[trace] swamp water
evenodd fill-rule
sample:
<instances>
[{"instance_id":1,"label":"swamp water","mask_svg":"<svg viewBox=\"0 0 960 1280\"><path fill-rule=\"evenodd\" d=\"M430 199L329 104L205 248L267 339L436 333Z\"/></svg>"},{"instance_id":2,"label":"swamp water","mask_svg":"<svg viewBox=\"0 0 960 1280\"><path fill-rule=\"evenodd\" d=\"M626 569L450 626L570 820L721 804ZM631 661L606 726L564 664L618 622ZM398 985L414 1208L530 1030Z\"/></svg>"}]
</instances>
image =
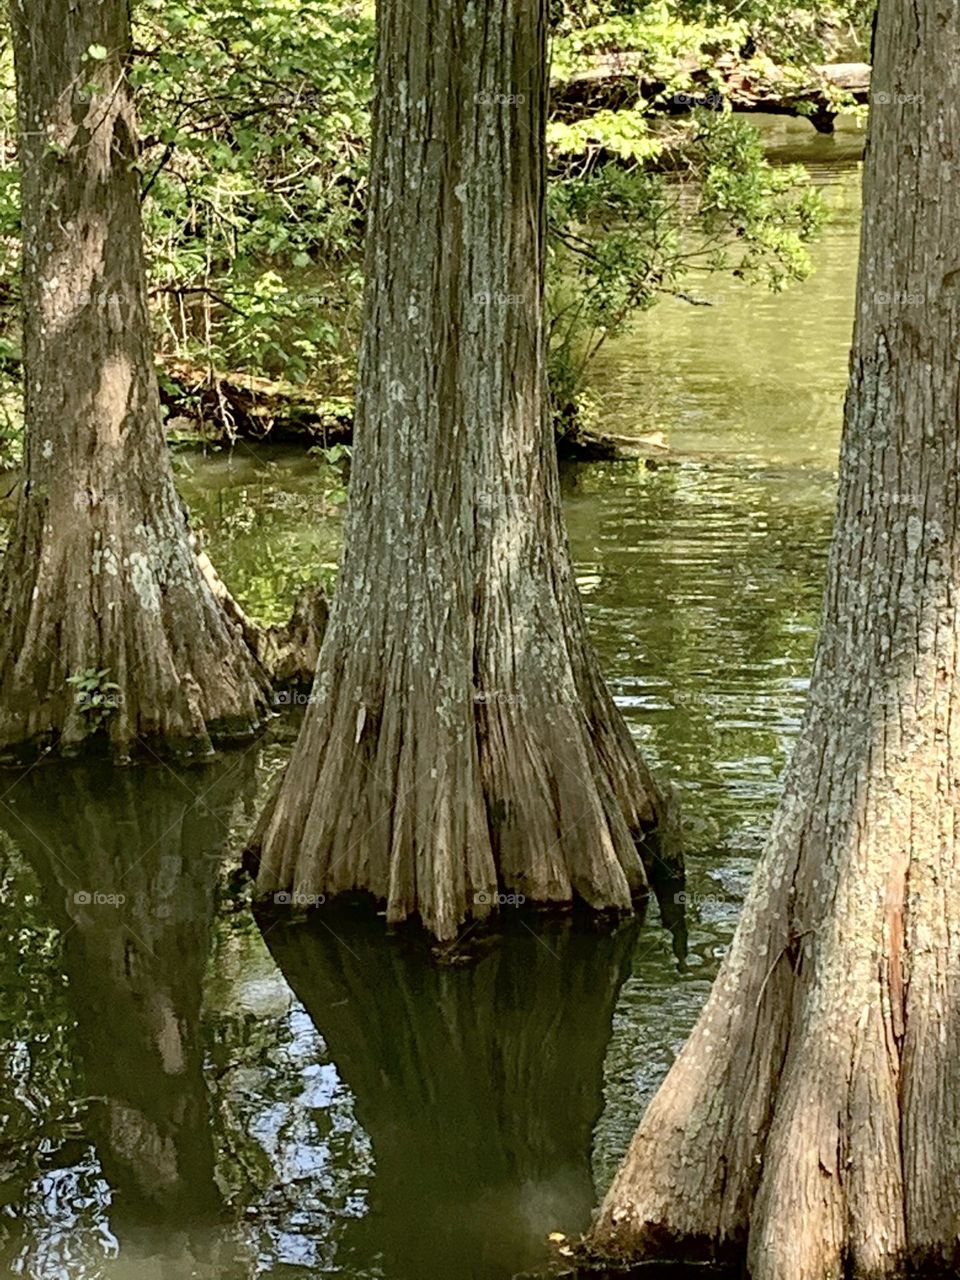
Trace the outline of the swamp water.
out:
<instances>
[{"instance_id":1,"label":"swamp water","mask_svg":"<svg viewBox=\"0 0 960 1280\"><path fill-rule=\"evenodd\" d=\"M289 745L297 713L287 709L266 739L198 771L48 767L0 778L0 968L5 996L0 1011L0 1275L62 1280L321 1276L394 1280L502 1280L542 1262L547 1232L581 1230L628 1141L641 1109L691 1027L730 935L777 797L779 775L798 727L815 632L832 505L856 262L859 136L818 139L804 122L778 122L767 129L772 152L807 162L833 207L811 280L778 296L725 280L689 284L712 308L666 300L596 361L596 385L604 390L604 425L621 434L663 432L668 445L653 467L638 462L567 467L564 474L566 514L581 589L606 676L648 759L681 789L688 851L687 958L681 965L655 911L612 932L508 917L503 937L463 964L434 965L416 942L385 944L380 924L323 909L311 927L254 918L243 902L235 854ZM337 560L340 516L331 468L296 453L240 447L231 455L181 458L181 484L223 577L251 612L270 622L285 616L299 583Z\"/></svg>"}]
</instances>

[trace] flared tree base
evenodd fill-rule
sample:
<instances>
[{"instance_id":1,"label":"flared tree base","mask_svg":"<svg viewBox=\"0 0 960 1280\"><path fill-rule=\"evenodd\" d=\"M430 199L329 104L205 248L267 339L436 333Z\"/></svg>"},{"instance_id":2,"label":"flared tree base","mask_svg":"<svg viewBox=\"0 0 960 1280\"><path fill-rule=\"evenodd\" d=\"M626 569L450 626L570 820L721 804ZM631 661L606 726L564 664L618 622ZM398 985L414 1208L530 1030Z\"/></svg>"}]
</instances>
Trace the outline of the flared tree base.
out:
<instances>
[{"instance_id":1,"label":"flared tree base","mask_svg":"<svg viewBox=\"0 0 960 1280\"><path fill-rule=\"evenodd\" d=\"M270 682L241 625L212 590L208 575L192 550L183 514L172 501L151 525L121 526L114 507L102 521L88 517L54 537L49 526L39 531L27 512L23 531L4 558L0 590L0 758L13 762L55 751L66 755L99 748L121 758L140 753L184 757L209 755L213 741L239 740L255 732L269 710Z\"/></svg>"}]
</instances>

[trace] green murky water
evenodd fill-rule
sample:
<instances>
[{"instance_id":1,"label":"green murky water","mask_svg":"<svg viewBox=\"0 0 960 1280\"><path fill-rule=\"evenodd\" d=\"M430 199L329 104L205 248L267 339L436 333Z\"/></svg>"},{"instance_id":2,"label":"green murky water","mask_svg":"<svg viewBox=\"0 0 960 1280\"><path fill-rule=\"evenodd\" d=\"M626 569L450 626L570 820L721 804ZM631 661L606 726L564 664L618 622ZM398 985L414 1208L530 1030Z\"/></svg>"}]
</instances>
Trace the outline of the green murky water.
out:
<instances>
[{"instance_id":1,"label":"green murky water","mask_svg":"<svg viewBox=\"0 0 960 1280\"><path fill-rule=\"evenodd\" d=\"M326 913L310 928L254 919L238 897L235 854L294 727L198 772L46 768L0 780L0 964L5 996L0 1008L0 1274L59 1280L335 1276L392 1280L502 1280L543 1260L546 1232L582 1228L642 1109L696 1015L731 933L801 712L830 522L857 246L857 134L819 140L799 121L769 128L773 151L809 162L835 210L810 282L779 297L708 279L689 291L714 300L712 308L665 302L597 362L608 427L622 433L663 432L666 446L655 469L635 463L571 467L564 474L568 527L593 634L618 701L649 758L683 790L688 844L689 955L681 967L655 917L606 933L511 919L506 936L470 964L432 966L415 942L385 946L378 923ZM340 514L331 469L299 455L239 448L233 455L181 461L181 483L223 576L251 611L269 621L284 616L300 582L337 560Z\"/></svg>"}]
</instances>

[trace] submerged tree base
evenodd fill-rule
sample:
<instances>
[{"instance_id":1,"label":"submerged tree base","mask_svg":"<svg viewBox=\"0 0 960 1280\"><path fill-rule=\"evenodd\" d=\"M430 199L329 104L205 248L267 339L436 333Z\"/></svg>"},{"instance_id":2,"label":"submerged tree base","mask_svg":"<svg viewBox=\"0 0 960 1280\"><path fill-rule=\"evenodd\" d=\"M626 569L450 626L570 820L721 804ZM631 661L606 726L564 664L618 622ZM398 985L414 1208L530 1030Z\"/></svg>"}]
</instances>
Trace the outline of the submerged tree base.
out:
<instances>
[{"instance_id":1,"label":"submerged tree base","mask_svg":"<svg viewBox=\"0 0 960 1280\"><path fill-rule=\"evenodd\" d=\"M638 924L644 921L650 894L640 891L627 910L595 910L581 900L570 903L540 903L517 900L518 895L499 895L487 915L475 914L454 937L440 940L418 915L387 923L385 933L394 944L412 949L422 956L424 962L453 967L474 963L509 936L545 928L604 935L616 930L628 919ZM308 927L363 928L378 923L382 929L387 914L385 902L367 892L345 891L334 896L311 896L279 890L269 894L255 892L252 905L261 927ZM243 871L255 880L259 868L255 850L249 848L244 852Z\"/></svg>"},{"instance_id":2,"label":"submerged tree base","mask_svg":"<svg viewBox=\"0 0 960 1280\"><path fill-rule=\"evenodd\" d=\"M876 83L895 92L898 110L871 109L864 175L864 208L855 328L841 450L839 490L821 623L803 723L784 780L782 795L735 934L700 1018L650 1103L597 1216L588 1242L600 1255L629 1260L696 1252L743 1256L751 1280L899 1280L960 1274L960 681L960 456L955 418L960 389L955 337L960 327L960 293L955 288L953 230L960 218L960 190L954 172L960 133L960 9L924 0L908 5L881 0L875 25Z\"/></svg>"},{"instance_id":3,"label":"submerged tree base","mask_svg":"<svg viewBox=\"0 0 960 1280\"><path fill-rule=\"evenodd\" d=\"M186 599L200 608L205 630L185 636L188 620L176 628L176 645L162 631L160 650L122 624L114 631L101 620L101 608L110 620L123 618L116 600L101 600L87 619L82 637L73 645L81 655L69 668L56 660L55 642L64 643L66 624L51 638L33 642L45 660L32 666L45 672L47 687L37 678L25 690L16 683L26 652L15 662L8 643L0 642L0 657L8 674L0 686L0 767L21 766L54 754L68 759L81 755L108 756L119 762L160 757L186 762L208 758L216 748L248 741L263 729L273 706L284 705L284 688L308 686L312 678L327 620L327 600L320 586L302 590L288 623L265 628L252 621L232 598L203 552L195 557L188 547L184 562L195 566ZM197 668L186 641L200 640L205 666ZM142 601L126 601L133 618L142 617ZM222 640L219 653L211 652L208 631ZM159 689L152 681L166 663L167 672ZM11 625L7 637L19 632Z\"/></svg>"},{"instance_id":4,"label":"submerged tree base","mask_svg":"<svg viewBox=\"0 0 960 1280\"><path fill-rule=\"evenodd\" d=\"M79 741L68 746L63 744L63 739L51 733L8 746L0 754L0 769L21 768L46 760L108 760L121 765L167 761L183 764L201 763L212 759L219 750L249 743L265 729L265 718L254 721L224 721L207 725L203 737L162 735L141 736L127 743L113 741L105 728L101 727Z\"/></svg>"},{"instance_id":5,"label":"submerged tree base","mask_svg":"<svg viewBox=\"0 0 960 1280\"><path fill-rule=\"evenodd\" d=\"M440 941L455 938L464 921L490 916L503 896L540 904L584 902L596 911L629 911L647 883L642 859L666 806L607 688L591 647L567 543L546 378L543 303L547 5L510 0L485 12L482 24L466 0L445 0L428 28L402 0L381 4L364 327L345 551L336 596L304 725L277 796L254 841L260 856L258 891L316 898L361 889L385 904L388 923L418 918ZM395 176L420 172L416 185Z\"/></svg>"},{"instance_id":6,"label":"submerged tree base","mask_svg":"<svg viewBox=\"0 0 960 1280\"><path fill-rule=\"evenodd\" d=\"M648 1256L628 1258L603 1252L585 1244L578 1244L571 1251L570 1257L541 1272L515 1276L512 1280L750 1280L754 1273L748 1268L746 1248L728 1251L723 1259L713 1255L703 1242L692 1239L686 1242L672 1239L658 1247L651 1240ZM956 1280L958 1267L936 1256L923 1258L903 1259L898 1269L869 1272L826 1267L817 1274L819 1280Z\"/></svg>"},{"instance_id":7,"label":"submerged tree base","mask_svg":"<svg viewBox=\"0 0 960 1280\"><path fill-rule=\"evenodd\" d=\"M16 514L0 572L0 754L73 753L102 739L118 757L155 743L179 756L203 756L211 751L212 736L243 737L254 731L269 711L270 679L197 553L175 484L163 426L154 366L142 244L137 129L128 69L131 41L129 8L119 0L89 6L54 0L41 14L19 5L12 16L20 128L18 147L22 195L25 460ZM53 45L43 31L57 32Z\"/></svg>"},{"instance_id":8,"label":"submerged tree base","mask_svg":"<svg viewBox=\"0 0 960 1280\"><path fill-rule=\"evenodd\" d=\"M642 857L666 807L612 706L583 706L573 688L568 702L513 705L493 700L476 705L465 670L466 696L443 705L421 699L392 705L384 696L382 665L367 666L355 637L348 643L361 664L340 679L338 695L324 697L324 662L292 761L250 847L259 866L258 894L288 893L307 902L361 890L384 903L390 924L417 917L439 940L453 939L466 919L484 919L505 899L535 904L587 903L593 910L629 911L646 886Z\"/></svg>"}]
</instances>

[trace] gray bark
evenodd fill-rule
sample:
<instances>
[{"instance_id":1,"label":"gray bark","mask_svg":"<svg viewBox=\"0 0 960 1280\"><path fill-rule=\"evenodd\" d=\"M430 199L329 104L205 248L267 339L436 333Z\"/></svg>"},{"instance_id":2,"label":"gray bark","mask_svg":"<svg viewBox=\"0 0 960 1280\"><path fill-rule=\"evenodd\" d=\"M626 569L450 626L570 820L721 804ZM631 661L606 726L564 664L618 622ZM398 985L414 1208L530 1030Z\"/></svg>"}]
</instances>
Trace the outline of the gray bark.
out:
<instances>
[{"instance_id":1,"label":"gray bark","mask_svg":"<svg viewBox=\"0 0 960 1280\"><path fill-rule=\"evenodd\" d=\"M141 739L200 753L209 750L209 734L245 736L260 720L268 687L263 671L197 565L164 440L147 311L139 204L136 129L126 71L130 37L126 0L74 5L68 0L15 0L11 8L17 78L22 192L26 450L24 480L0 586L0 751L34 752L56 743L69 751L104 726L115 749L125 754ZM118 687L107 717L93 716L68 679L104 667Z\"/></svg>"},{"instance_id":2,"label":"gray bark","mask_svg":"<svg viewBox=\"0 0 960 1280\"><path fill-rule=\"evenodd\" d=\"M856 324L842 448L840 490L823 616L806 716L772 831L731 949L696 1028L648 1110L594 1226L592 1248L631 1259L660 1251L745 1252L753 1280L808 1280L901 1276L909 1266L954 1275L960 1258L960 954L960 863L957 840L960 709L957 705L958 557L960 550L960 370L956 356L960 324L956 230L960 217L960 10L923 0L909 7L881 0L864 191L863 235Z\"/></svg>"},{"instance_id":3,"label":"gray bark","mask_svg":"<svg viewBox=\"0 0 960 1280\"><path fill-rule=\"evenodd\" d=\"M587 638L562 523L557 467L547 404L543 334L544 144L546 101L546 2L381 1L365 314L346 550L308 715L274 808L258 835L261 893L290 889L313 896L360 888L385 901L391 922L417 915L439 937L451 937L468 914L485 915L498 888L542 903L581 899L597 908L628 909L645 882L638 848L656 825L663 803L602 681Z\"/></svg>"}]
</instances>

